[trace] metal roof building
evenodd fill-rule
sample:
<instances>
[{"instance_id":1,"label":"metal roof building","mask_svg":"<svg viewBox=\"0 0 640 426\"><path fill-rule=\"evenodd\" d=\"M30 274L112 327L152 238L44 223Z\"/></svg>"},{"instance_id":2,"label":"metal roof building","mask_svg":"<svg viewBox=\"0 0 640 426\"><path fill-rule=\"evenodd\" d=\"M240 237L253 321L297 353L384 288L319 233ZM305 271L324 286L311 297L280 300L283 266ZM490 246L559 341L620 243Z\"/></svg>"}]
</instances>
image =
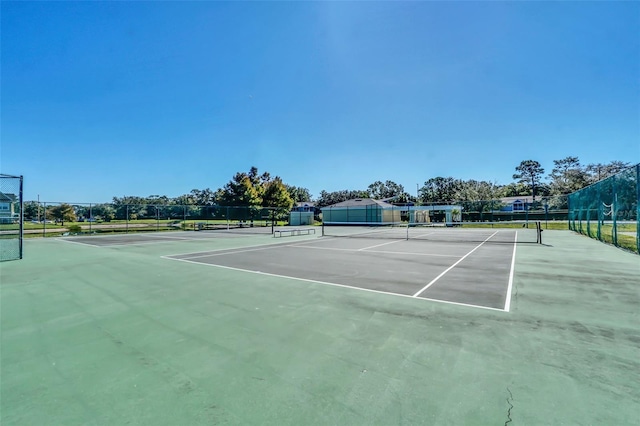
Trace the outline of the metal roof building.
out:
<instances>
[{"instance_id":1,"label":"metal roof building","mask_svg":"<svg viewBox=\"0 0 640 426\"><path fill-rule=\"evenodd\" d=\"M331 205L322 208L323 222L328 223L388 223L401 221L401 208L385 202L369 198L356 198Z\"/></svg>"}]
</instances>

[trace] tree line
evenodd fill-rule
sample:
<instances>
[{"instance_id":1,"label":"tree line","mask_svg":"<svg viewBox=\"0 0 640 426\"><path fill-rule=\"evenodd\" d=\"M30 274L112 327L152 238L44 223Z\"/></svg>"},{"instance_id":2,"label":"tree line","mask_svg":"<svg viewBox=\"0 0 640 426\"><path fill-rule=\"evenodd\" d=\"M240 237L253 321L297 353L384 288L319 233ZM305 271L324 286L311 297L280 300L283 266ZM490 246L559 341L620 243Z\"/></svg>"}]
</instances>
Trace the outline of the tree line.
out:
<instances>
[{"instance_id":1,"label":"tree line","mask_svg":"<svg viewBox=\"0 0 640 426\"><path fill-rule=\"evenodd\" d=\"M192 190L188 193L172 198L162 195L113 197L112 203L96 204L90 207L62 205L52 207L47 215L61 221L79 218L99 217L104 220L122 219L153 218L160 214L159 206L163 206L163 215L168 217L186 215L186 210L181 206L246 206L254 209L269 208L277 211L278 215L285 215L296 202L313 202L319 208L355 198L371 198L385 200L398 204L409 203L427 204L437 202L451 203L465 201L479 202L478 210L484 209L484 202L507 197L522 196L542 197L563 196L617 173L631 165L621 161L582 165L577 157L570 156L559 160L553 160L554 166L548 176L540 163L534 160L525 160L515 167L514 182L504 185L482 180L464 180L453 177L434 177L427 180L411 195L402 185L390 180L373 182L366 189L356 190L322 191L315 200L307 188L285 184L279 176L273 176L268 172L260 173L256 167L251 167L249 172L237 172L226 185L214 191L209 188ZM38 218L39 206L35 201L24 203L25 218Z\"/></svg>"},{"instance_id":2,"label":"tree line","mask_svg":"<svg viewBox=\"0 0 640 426\"><path fill-rule=\"evenodd\" d=\"M488 181L464 180L453 177L432 177L417 188L417 194L409 194L403 186L387 180L386 182L376 181L365 190L345 190L332 192L322 191L315 203L320 207L359 197L367 197L379 199L391 199L397 203L417 202L422 204L435 203L451 203L465 201L489 201L507 197L532 196L534 202L537 197L565 196L593 183L613 175L629 167L630 163L619 161L582 165L577 157L570 156L560 160L554 160L554 169L545 177L545 170L537 160L525 160L515 167L514 182L504 185Z\"/></svg>"}]
</instances>

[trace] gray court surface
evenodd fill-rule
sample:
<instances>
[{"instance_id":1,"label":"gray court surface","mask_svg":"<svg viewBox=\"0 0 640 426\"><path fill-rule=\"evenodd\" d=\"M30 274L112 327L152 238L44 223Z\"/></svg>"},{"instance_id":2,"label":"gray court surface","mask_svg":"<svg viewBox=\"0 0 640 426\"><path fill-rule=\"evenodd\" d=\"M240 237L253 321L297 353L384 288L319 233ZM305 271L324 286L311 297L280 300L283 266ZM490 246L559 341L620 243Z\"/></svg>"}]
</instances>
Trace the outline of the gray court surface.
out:
<instances>
[{"instance_id":1,"label":"gray court surface","mask_svg":"<svg viewBox=\"0 0 640 426\"><path fill-rule=\"evenodd\" d=\"M445 245L419 240L358 239L326 237L307 241L286 243L165 256L170 259L286 278L291 278L325 284L341 286L408 297L427 299L484 308L508 311L512 276L512 260L515 253L515 244L459 243Z\"/></svg>"},{"instance_id":2,"label":"gray court surface","mask_svg":"<svg viewBox=\"0 0 640 426\"><path fill-rule=\"evenodd\" d=\"M98 234L94 235L72 236L61 237L62 241L100 247L109 246L140 244L153 244L165 242L191 241L194 240L205 240L215 238L231 238L254 237L257 235L270 236L271 231L271 227L262 227L258 228L241 228L225 230L185 231L156 232L116 234L110 235ZM274 229L286 229L286 227L280 227Z\"/></svg>"}]
</instances>

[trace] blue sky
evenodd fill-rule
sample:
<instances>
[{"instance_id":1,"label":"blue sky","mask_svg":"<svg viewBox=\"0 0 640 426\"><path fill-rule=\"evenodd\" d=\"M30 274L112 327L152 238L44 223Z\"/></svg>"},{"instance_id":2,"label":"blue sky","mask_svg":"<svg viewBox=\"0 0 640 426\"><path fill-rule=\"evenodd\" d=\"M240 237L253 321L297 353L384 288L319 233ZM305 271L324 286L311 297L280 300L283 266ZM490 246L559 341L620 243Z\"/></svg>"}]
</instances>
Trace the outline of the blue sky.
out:
<instances>
[{"instance_id":1,"label":"blue sky","mask_svg":"<svg viewBox=\"0 0 640 426\"><path fill-rule=\"evenodd\" d=\"M393 180L412 193L428 179L439 175L509 184L521 160L537 159L549 173L555 160L577 155L583 164L614 161L640 162L640 2L6 2L1 2L1 173L25 175L25 200L108 202L115 196L160 194L174 197L196 189L221 188L237 172L255 166L318 196L321 190L363 189L376 180Z\"/></svg>"}]
</instances>

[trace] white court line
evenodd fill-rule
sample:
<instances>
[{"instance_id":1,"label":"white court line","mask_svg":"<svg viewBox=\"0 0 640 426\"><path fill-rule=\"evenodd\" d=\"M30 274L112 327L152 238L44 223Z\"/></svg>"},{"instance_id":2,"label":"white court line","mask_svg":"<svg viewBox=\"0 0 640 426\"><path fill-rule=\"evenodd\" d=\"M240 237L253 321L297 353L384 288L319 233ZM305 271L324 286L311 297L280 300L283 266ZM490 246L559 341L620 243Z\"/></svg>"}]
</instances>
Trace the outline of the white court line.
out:
<instances>
[{"instance_id":1,"label":"white court line","mask_svg":"<svg viewBox=\"0 0 640 426\"><path fill-rule=\"evenodd\" d=\"M459 258L460 255L434 254L430 253L408 252L393 251L377 250L367 250L368 253L394 254L402 255L419 256L449 257ZM348 249L342 248L320 247L297 245L291 245L287 247L303 248L319 250L338 251L342 251L357 252L363 249Z\"/></svg>"},{"instance_id":2,"label":"white court line","mask_svg":"<svg viewBox=\"0 0 640 426\"><path fill-rule=\"evenodd\" d=\"M477 246L444 271L435 278L424 287L411 297L416 297L420 294L426 290L438 280L447 273L461 262L467 257L480 247L491 238L499 232L495 231L494 233Z\"/></svg>"},{"instance_id":3,"label":"white court line","mask_svg":"<svg viewBox=\"0 0 640 426\"><path fill-rule=\"evenodd\" d=\"M510 310L511 297L512 291L514 274L515 266L515 261L517 242L517 236L518 234L516 230L515 237L511 265L509 277L507 293L506 297L504 311L509 312Z\"/></svg>"},{"instance_id":4,"label":"white court line","mask_svg":"<svg viewBox=\"0 0 640 426\"><path fill-rule=\"evenodd\" d=\"M343 284L322 281L288 276L264 272L259 271L255 271L232 267L220 265L205 263L185 259L167 258L166 259L211 267L215 267L225 269L236 271L279 278L294 280L316 284L326 285L356 290L399 297L411 298L415 300L414 296L371 289L356 287ZM420 298L420 299L447 304L468 307L491 310L493 311L504 312L502 309L462 303L428 298Z\"/></svg>"},{"instance_id":5,"label":"white court line","mask_svg":"<svg viewBox=\"0 0 640 426\"><path fill-rule=\"evenodd\" d=\"M199 239L185 238L169 236L155 235L161 238L165 238L165 241L147 237L152 237L152 235L144 235L144 238L148 238L148 241L120 242L111 243L107 242L103 244L92 244L80 241L74 241L66 239L62 237L54 238L57 240L69 243L102 248L104 247L127 246L131 246L151 244L157 244L163 242L173 242L174 240L185 241L199 241ZM136 233L131 234L117 235L82 236L78 237L74 237L78 240L85 238L97 238L106 240L115 239L125 237L128 235L134 238L141 236Z\"/></svg>"},{"instance_id":6,"label":"white court line","mask_svg":"<svg viewBox=\"0 0 640 426\"><path fill-rule=\"evenodd\" d=\"M67 240L63 238L55 238L55 240L60 241L62 241L66 243L75 244L84 246L99 247L97 248L105 247L99 245L91 244L80 242L75 241Z\"/></svg>"},{"instance_id":7,"label":"white court line","mask_svg":"<svg viewBox=\"0 0 640 426\"><path fill-rule=\"evenodd\" d=\"M243 251L242 248L222 249L213 251L193 253L180 255L171 255L161 256L163 257L175 259L173 256L188 256L180 258L185 260L227 255L246 252L273 249L282 247L295 248L301 248L334 251L360 252L364 249L353 249L333 248L308 246L284 244L272 244L270 245L266 245L258 246L258 248L251 248ZM377 250L368 250L367 253L376 253L402 255L419 256L448 257L452 257L459 258L459 255L432 254L426 253L404 252ZM224 251L223 254L219 252Z\"/></svg>"},{"instance_id":8,"label":"white court line","mask_svg":"<svg viewBox=\"0 0 640 426\"><path fill-rule=\"evenodd\" d=\"M398 241L393 241L379 244L371 246L358 249L357 251L361 251L365 250L382 246L396 243L402 241L407 241L405 240L396 240Z\"/></svg>"},{"instance_id":9,"label":"white court line","mask_svg":"<svg viewBox=\"0 0 640 426\"><path fill-rule=\"evenodd\" d=\"M203 255L206 253L216 253L222 251L227 251L240 249L247 248L257 247L280 246L290 244L286 241L284 242L278 241L276 242L268 243L229 248L224 248L216 249L205 251L192 252L172 254L164 255L160 257L167 258L172 258L176 256ZM197 237L195 240L200 241Z\"/></svg>"},{"instance_id":10,"label":"white court line","mask_svg":"<svg viewBox=\"0 0 640 426\"><path fill-rule=\"evenodd\" d=\"M253 248L244 250L232 249L223 249L219 251L226 250L226 252L222 253L217 252L211 253L213 252L207 252L207 254L203 254L195 256L191 256L185 259L185 260L190 259L194 259L206 257L222 256L225 255L240 253L255 251L266 250L270 249L276 246L287 246L283 244L271 244L273 245L264 246L257 248ZM182 260L184 259L176 259L172 257L162 256L176 260Z\"/></svg>"},{"instance_id":11,"label":"white court line","mask_svg":"<svg viewBox=\"0 0 640 426\"><path fill-rule=\"evenodd\" d=\"M119 243L108 243L96 245L96 247L111 247L130 246L134 246L154 244L175 242L170 240L157 240L153 241L152 240L148 241L127 242ZM85 243L77 243L79 244L90 245ZM103 238L102 236L98 238Z\"/></svg>"},{"instance_id":12,"label":"white court line","mask_svg":"<svg viewBox=\"0 0 640 426\"><path fill-rule=\"evenodd\" d=\"M410 239L419 239L423 237L430 236L428 235L433 235L434 233L435 232L431 232L429 233L423 234L415 236L414 236Z\"/></svg>"},{"instance_id":13,"label":"white court line","mask_svg":"<svg viewBox=\"0 0 640 426\"><path fill-rule=\"evenodd\" d=\"M142 238L152 238L152 239L157 237L169 239L182 240L189 241L193 240L197 240L197 238L182 237L174 236L170 236L159 234L141 234L145 236Z\"/></svg>"}]
</instances>

